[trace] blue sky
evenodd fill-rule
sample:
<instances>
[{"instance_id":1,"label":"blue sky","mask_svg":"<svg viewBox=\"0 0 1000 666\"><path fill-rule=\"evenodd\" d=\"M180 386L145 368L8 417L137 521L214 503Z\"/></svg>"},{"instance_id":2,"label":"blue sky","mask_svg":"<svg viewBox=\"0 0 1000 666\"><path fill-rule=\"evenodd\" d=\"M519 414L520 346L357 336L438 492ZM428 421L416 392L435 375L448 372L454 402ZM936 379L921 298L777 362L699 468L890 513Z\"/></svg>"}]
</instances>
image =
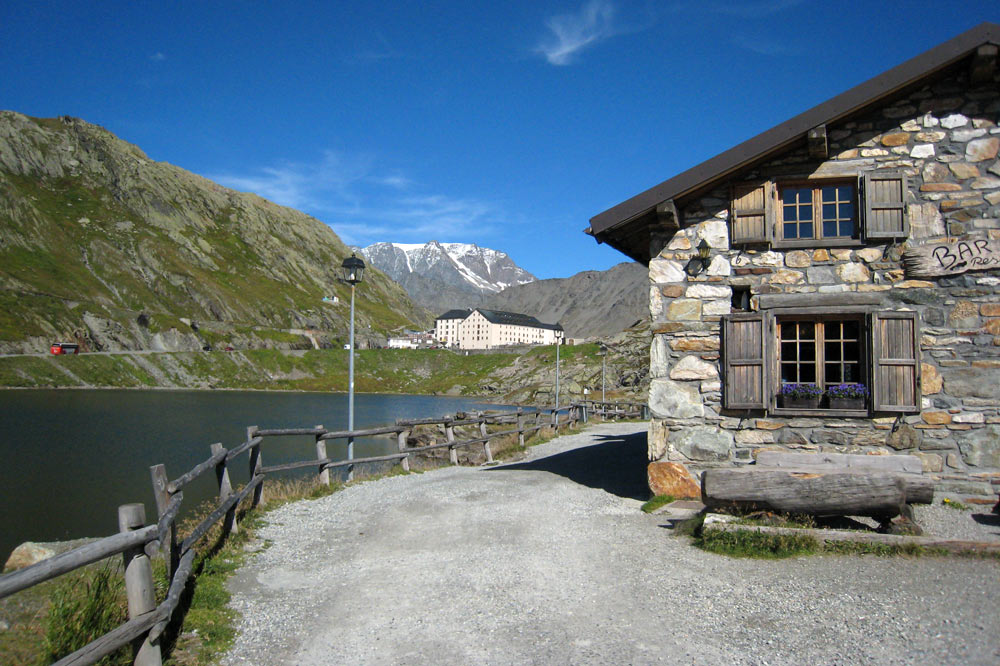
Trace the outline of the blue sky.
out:
<instances>
[{"instance_id":1,"label":"blue sky","mask_svg":"<svg viewBox=\"0 0 1000 666\"><path fill-rule=\"evenodd\" d=\"M73 115L103 126L157 159L307 212L330 224L346 242L472 242L508 252L518 264L542 278L568 276L582 270L607 268L627 258L582 233L591 216L981 22L1000 22L998 0L831 2L788 0L628 2L621 0L576 0L569 2L7 2L0 11L0 107L42 117Z\"/></svg>"}]
</instances>

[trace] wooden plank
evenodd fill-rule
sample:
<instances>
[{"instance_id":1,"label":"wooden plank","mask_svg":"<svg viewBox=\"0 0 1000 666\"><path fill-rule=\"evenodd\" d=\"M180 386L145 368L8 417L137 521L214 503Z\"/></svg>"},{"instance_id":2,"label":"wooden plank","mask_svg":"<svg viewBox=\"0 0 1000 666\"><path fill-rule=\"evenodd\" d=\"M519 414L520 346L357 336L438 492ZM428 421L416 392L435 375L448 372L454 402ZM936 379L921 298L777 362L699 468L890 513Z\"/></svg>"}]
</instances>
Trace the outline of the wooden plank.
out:
<instances>
[{"instance_id":1,"label":"wooden plank","mask_svg":"<svg viewBox=\"0 0 1000 666\"><path fill-rule=\"evenodd\" d=\"M171 581L167 596L157 609L159 620L149 632L150 640L157 640L169 623L171 617L179 602L187 581L191 573L196 553L193 549L188 551L181 557L176 571Z\"/></svg>"},{"instance_id":2,"label":"wooden plank","mask_svg":"<svg viewBox=\"0 0 1000 666\"><path fill-rule=\"evenodd\" d=\"M862 515L882 518L898 515L907 501L904 481L899 475L883 473L801 472L792 470L770 469L757 470L744 468L740 469L710 469L702 473L702 502L709 507L735 507L745 509L768 509L781 512L817 515Z\"/></svg>"},{"instance_id":3,"label":"wooden plank","mask_svg":"<svg viewBox=\"0 0 1000 666\"><path fill-rule=\"evenodd\" d=\"M78 650L54 663L53 666L89 666L122 647L127 645L147 631L159 621L158 614L154 612L129 621Z\"/></svg>"},{"instance_id":4,"label":"wooden plank","mask_svg":"<svg viewBox=\"0 0 1000 666\"><path fill-rule=\"evenodd\" d=\"M346 431L325 432L317 437L318 440L341 439L353 437L362 437L392 434L396 434L405 428L398 426L388 426L384 427L374 428L364 430Z\"/></svg>"},{"instance_id":5,"label":"wooden plank","mask_svg":"<svg viewBox=\"0 0 1000 666\"><path fill-rule=\"evenodd\" d=\"M853 292L830 294L760 294L755 296L759 309L815 307L841 307L875 305L881 303L881 296L877 293Z\"/></svg>"},{"instance_id":6,"label":"wooden plank","mask_svg":"<svg viewBox=\"0 0 1000 666\"><path fill-rule=\"evenodd\" d=\"M227 452L225 460L228 462L232 460L249 449L260 445L263 440L263 436L255 436L247 438L247 440Z\"/></svg>"},{"instance_id":7,"label":"wooden plank","mask_svg":"<svg viewBox=\"0 0 1000 666\"><path fill-rule=\"evenodd\" d=\"M301 468L322 466L325 469L331 468L403 459L416 449L408 449L406 453L397 453L380 456L364 458L358 458L346 460L335 460L328 458L320 460L314 459L263 467L261 471L265 475L277 472L288 471Z\"/></svg>"},{"instance_id":8,"label":"wooden plank","mask_svg":"<svg viewBox=\"0 0 1000 666\"><path fill-rule=\"evenodd\" d=\"M183 540L180 551L183 553L190 549L198 540L205 535L214 523L219 521L231 507L237 506L249 493L256 490L263 483L264 475L257 475L248 482L239 492L232 495L223 502L193 530L191 534ZM317 464L313 460L312 465Z\"/></svg>"},{"instance_id":9,"label":"wooden plank","mask_svg":"<svg viewBox=\"0 0 1000 666\"><path fill-rule=\"evenodd\" d=\"M121 553L130 548L147 543L157 538L158 532L156 524L132 532L116 534L55 556L14 572L0 575L0 599L14 593L81 567Z\"/></svg>"},{"instance_id":10,"label":"wooden plank","mask_svg":"<svg viewBox=\"0 0 1000 666\"><path fill-rule=\"evenodd\" d=\"M921 474L923 470L921 458L910 455L894 455L874 456L854 454L820 453L799 453L780 451L760 451L756 458L756 466L761 467L796 468L803 467L813 468L830 466L847 468L851 470L860 470L894 472Z\"/></svg>"},{"instance_id":11,"label":"wooden plank","mask_svg":"<svg viewBox=\"0 0 1000 666\"><path fill-rule=\"evenodd\" d=\"M908 248L904 252L902 257L906 276L912 278L920 278L959 274L969 271L977 271L994 269L1000 266L1000 241L979 239L949 243L930 243Z\"/></svg>"},{"instance_id":12,"label":"wooden plank","mask_svg":"<svg viewBox=\"0 0 1000 666\"><path fill-rule=\"evenodd\" d=\"M255 432L260 436L280 436L303 435L309 435L314 436L323 434L322 430L317 431L315 428L288 428L284 429L259 429Z\"/></svg>"},{"instance_id":13,"label":"wooden plank","mask_svg":"<svg viewBox=\"0 0 1000 666\"><path fill-rule=\"evenodd\" d=\"M896 546L918 546L928 548L937 548L956 553L1000 553L1000 542L986 542L945 539L931 536L912 536L885 534L855 530L804 529L769 526L746 525L733 522L716 520L710 521L706 519L703 529L729 532L748 531L764 534L785 535L810 535L820 542L845 542L868 543Z\"/></svg>"},{"instance_id":14,"label":"wooden plank","mask_svg":"<svg viewBox=\"0 0 1000 666\"><path fill-rule=\"evenodd\" d=\"M156 605L151 563L141 544L123 552L123 572L129 619L136 620L155 613ZM159 644L151 641L148 635L143 639L141 633L133 642L134 665L139 666L160 666L162 662ZM143 528L145 521L145 513L144 504L135 503L118 506L118 520L120 532L126 534Z\"/></svg>"}]
</instances>

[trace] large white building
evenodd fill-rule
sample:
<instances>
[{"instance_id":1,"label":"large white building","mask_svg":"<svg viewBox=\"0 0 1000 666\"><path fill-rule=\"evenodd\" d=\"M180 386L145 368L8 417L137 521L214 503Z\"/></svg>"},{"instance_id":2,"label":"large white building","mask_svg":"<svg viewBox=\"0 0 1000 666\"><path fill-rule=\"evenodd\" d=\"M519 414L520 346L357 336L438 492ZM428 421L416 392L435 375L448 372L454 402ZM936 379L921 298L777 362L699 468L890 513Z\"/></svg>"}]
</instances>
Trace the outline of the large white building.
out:
<instances>
[{"instance_id":1,"label":"large white building","mask_svg":"<svg viewBox=\"0 0 1000 666\"><path fill-rule=\"evenodd\" d=\"M491 349L499 347L529 345L561 344L564 338L564 332L560 324L545 324L530 316L523 314L484 309L462 310L449 310L435 320L435 336L439 342L449 347L461 349Z\"/></svg>"}]
</instances>

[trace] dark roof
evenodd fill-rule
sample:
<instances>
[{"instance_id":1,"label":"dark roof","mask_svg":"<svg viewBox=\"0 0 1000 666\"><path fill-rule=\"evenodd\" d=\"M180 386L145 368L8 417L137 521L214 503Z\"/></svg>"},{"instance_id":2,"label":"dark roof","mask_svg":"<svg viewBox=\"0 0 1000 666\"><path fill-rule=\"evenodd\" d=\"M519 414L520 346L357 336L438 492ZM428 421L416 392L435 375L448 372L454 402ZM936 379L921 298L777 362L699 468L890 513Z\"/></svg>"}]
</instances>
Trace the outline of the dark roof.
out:
<instances>
[{"instance_id":1,"label":"dark roof","mask_svg":"<svg viewBox=\"0 0 1000 666\"><path fill-rule=\"evenodd\" d=\"M436 318L436 321L439 320L464 319L471 314L472 310L464 309L453 309L444 313Z\"/></svg>"},{"instance_id":2,"label":"dark roof","mask_svg":"<svg viewBox=\"0 0 1000 666\"><path fill-rule=\"evenodd\" d=\"M486 319L492 323L507 325L515 325L532 327L553 330L563 330L560 324L545 324L541 322L536 318L528 315L503 311L490 310L479 308L478 310Z\"/></svg>"},{"instance_id":3,"label":"dark roof","mask_svg":"<svg viewBox=\"0 0 1000 666\"><path fill-rule=\"evenodd\" d=\"M1000 25L986 22L979 25L891 69L776 126L591 218L587 233L643 263L648 262L648 249L642 250L642 243L625 243L625 236L635 234L635 230L626 231L624 227L655 211L657 205L702 190L740 169L748 167L805 140L808 131L821 125L842 120L890 97L970 55L980 46L987 44L1000 44Z\"/></svg>"}]
</instances>

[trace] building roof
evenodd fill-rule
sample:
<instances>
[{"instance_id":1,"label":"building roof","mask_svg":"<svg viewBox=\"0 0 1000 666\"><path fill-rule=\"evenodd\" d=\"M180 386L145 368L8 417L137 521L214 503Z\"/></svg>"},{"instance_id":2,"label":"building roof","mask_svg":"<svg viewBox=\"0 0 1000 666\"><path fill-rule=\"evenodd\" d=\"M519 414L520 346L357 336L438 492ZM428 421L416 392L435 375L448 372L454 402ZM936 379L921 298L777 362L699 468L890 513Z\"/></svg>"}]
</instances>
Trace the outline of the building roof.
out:
<instances>
[{"instance_id":1,"label":"building roof","mask_svg":"<svg viewBox=\"0 0 1000 666\"><path fill-rule=\"evenodd\" d=\"M534 317L524 314L478 308L477 310L490 322L496 324L524 326L552 330L563 330L560 324L544 324Z\"/></svg>"},{"instance_id":2,"label":"building roof","mask_svg":"<svg viewBox=\"0 0 1000 666\"><path fill-rule=\"evenodd\" d=\"M465 319L471 314L472 310L464 309L453 309L444 313L436 318L436 321L440 320Z\"/></svg>"},{"instance_id":3,"label":"building roof","mask_svg":"<svg viewBox=\"0 0 1000 666\"><path fill-rule=\"evenodd\" d=\"M979 25L887 71L784 122L591 218L587 233L638 261L648 264L649 244L648 226L656 220L657 206L701 192L735 172L749 167L805 141L809 131L822 125L844 120L894 96L975 53L983 45L1000 45L1000 25L986 22Z\"/></svg>"}]
</instances>

